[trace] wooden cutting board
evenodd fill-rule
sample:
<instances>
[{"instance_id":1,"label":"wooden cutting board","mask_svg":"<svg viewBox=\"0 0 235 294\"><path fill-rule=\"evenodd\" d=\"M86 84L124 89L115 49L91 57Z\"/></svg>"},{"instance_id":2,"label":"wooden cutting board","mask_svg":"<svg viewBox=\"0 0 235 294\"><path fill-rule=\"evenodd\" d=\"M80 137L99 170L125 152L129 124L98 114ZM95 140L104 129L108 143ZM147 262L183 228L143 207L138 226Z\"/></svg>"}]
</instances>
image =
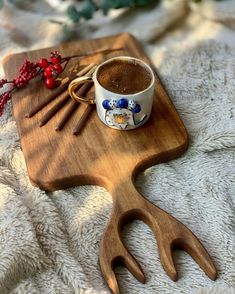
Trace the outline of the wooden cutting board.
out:
<instances>
[{"instance_id":1,"label":"wooden cutting board","mask_svg":"<svg viewBox=\"0 0 235 294\"><path fill-rule=\"evenodd\" d=\"M66 108L62 110L48 123L39 129L39 121L51 105L50 105L31 118L25 118L25 114L41 100L46 98L50 90L45 89L41 81L33 81L27 88L17 92L13 98L13 110L30 179L33 185L49 191L78 185L95 184L106 187L113 197L113 211L100 246L100 264L103 275L113 293L119 293L119 289L114 272L114 267L120 264L125 265L139 281L145 282L145 277L139 265L121 241L120 232L122 225L126 222L133 219L141 219L150 225L156 236L162 265L167 273L173 280L177 280L177 274L172 257L172 251L175 247L179 247L187 251L201 267L211 279L216 279L216 270L210 257L194 234L177 220L150 202L137 192L133 183L136 175L141 171L152 165L178 157L188 148L188 136L185 128L156 72L156 84L152 115L146 124L136 130L128 131L118 131L105 126L98 118L94 110L80 136L73 136L72 131L83 111L82 104L62 131L57 132L53 129L57 125L58 119ZM58 50L63 56L83 53L110 48L126 48L120 51L106 55L99 54L82 60L79 64L99 63L114 56L123 55L131 55L150 63L149 59L141 49L138 43L130 34L125 33L119 35L93 40L86 40L62 45L57 48L44 49L10 56L4 65L6 76L11 79L17 75L17 69L25 58L36 61L41 57L48 57L51 50ZM72 72L79 63L74 60L64 75L64 77Z\"/></svg>"},{"instance_id":2,"label":"wooden cutting board","mask_svg":"<svg viewBox=\"0 0 235 294\"><path fill-rule=\"evenodd\" d=\"M72 131L83 110L83 105L79 107L77 111L62 131L56 133L54 129L64 109L59 112L52 120L43 127L39 128L40 119L53 103L31 118L24 118L25 114L51 91L45 88L40 80L31 82L28 87L15 93L12 100L14 113L30 180L32 184L46 190L55 190L77 185L90 184L95 184L107 186L111 183L116 185L121 179L128 177L135 171L151 166L160 161L167 160L177 157L186 150L188 143L188 137L184 126L158 76L157 78L156 88L152 115L149 121L142 127L128 132L115 130L107 127L100 121L94 110L80 136L72 136ZM64 44L57 48L44 49L10 56L4 65L5 74L10 79L17 76L20 64L26 59L37 61L41 57L46 57L50 55L51 50L58 49L62 56L78 54L82 52L89 52L106 48L127 48L122 51L109 54L105 56L101 54L84 59L80 64L99 63L116 55L130 55L141 59L149 63L149 59L132 36L128 34L122 34L117 36L93 40L88 40ZM75 59L63 76L66 76L78 63Z\"/></svg>"}]
</instances>

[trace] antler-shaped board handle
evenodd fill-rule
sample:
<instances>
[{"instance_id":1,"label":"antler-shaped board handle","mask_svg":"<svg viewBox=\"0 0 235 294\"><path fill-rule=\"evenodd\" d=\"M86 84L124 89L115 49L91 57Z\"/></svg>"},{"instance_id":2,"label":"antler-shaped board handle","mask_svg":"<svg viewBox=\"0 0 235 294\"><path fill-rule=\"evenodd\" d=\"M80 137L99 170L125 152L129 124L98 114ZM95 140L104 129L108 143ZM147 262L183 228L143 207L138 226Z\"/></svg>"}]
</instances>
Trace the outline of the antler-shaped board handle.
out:
<instances>
[{"instance_id":1,"label":"antler-shaped board handle","mask_svg":"<svg viewBox=\"0 0 235 294\"><path fill-rule=\"evenodd\" d=\"M211 258L204 247L193 233L184 225L175 218L163 210L154 205L137 192L131 180L129 180L121 185L112 192L114 203L112 214L102 239L100 247L100 264L103 275L109 287L113 293L118 294L119 289L115 275L114 268L119 265L125 266L140 282L145 283L145 276L139 264L124 245L121 240L120 235L120 231L123 225L127 222L136 219L142 220L150 226L156 237L159 250L160 259L163 267L166 272L173 281L177 281L177 274L172 255L173 249L178 248L182 249L189 253L204 271L210 279L215 280L217 276L216 269Z\"/></svg>"}]
</instances>

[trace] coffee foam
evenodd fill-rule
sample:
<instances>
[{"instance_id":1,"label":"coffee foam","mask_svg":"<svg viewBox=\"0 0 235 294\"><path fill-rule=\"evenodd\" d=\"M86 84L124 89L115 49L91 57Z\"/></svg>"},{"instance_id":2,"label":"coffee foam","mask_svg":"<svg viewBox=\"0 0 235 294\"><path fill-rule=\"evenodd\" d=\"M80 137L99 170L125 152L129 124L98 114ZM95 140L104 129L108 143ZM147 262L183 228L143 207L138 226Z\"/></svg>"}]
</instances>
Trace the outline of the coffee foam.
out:
<instances>
[{"instance_id":1,"label":"coffee foam","mask_svg":"<svg viewBox=\"0 0 235 294\"><path fill-rule=\"evenodd\" d=\"M110 62L103 65L99 70L97 76L98 81L103 87L112 92L120 94L134 94L142 91L149 87L151 83L152 79L150 72L143 66L138 63L132 60L115 60Z\"/></svg>"}]
</instances>

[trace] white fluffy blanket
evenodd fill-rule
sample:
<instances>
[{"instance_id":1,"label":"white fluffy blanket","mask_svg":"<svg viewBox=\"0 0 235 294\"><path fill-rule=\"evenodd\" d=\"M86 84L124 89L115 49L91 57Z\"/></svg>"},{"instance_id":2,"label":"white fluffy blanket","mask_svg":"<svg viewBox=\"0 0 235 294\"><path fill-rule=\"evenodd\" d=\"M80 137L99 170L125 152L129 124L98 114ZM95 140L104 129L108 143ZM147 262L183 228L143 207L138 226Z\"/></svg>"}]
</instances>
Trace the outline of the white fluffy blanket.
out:
<instances>
[{"instance_id":1,"label":"white fluffy blanket","mask_svg":"<svg viewBox=\"0 0 235 294\"><path fill-rule=\"evenodd\" d=\"M120 268L116 271L122 292L130 294L141 293L149 294L162 293L235 294L235 229L234 225L235 169L235 52L235 40L235 0L216 2L204 0L203 4L193 4L182 0L166 1L155 9L111 14L107 19L98 14L94 20L80 25L75 34L88 37L98 36L124 31L131 31L141 40L156 66L188 130L190 137L190 146L187 152L179 159L150 168L139 176L136 184L139 190L150 200L173 215L185 224L198 236L210 253L218 269L219 276L216 282L210 281L194 261L185 252L176 252L175 259L180 279L175 283L168 278L161 266L156 243L150 229L143 222L136 221L126 227L123 232L123 238L128 247L141 264L147 276L147 283L143 285L133 278L126 269ZM0 119L0 293L41 293L46 294L53 293L110 293L100 273L98 262L99 243L112 208L111 196L102 188L93 186L78 187L48 194L30 185L14 119L11 114L11 106L9 102L6 112ZM1 57L14 52L54 45L61 41L62 28L48 19L64 20L64 15L59 11L64 9L64 4L54 0L46 1L19 1L19 9L9 4L0 13L0 47ZM56 14L52 16L52 10L48 3L55 6Z\"/></svg>"}]
</instances>

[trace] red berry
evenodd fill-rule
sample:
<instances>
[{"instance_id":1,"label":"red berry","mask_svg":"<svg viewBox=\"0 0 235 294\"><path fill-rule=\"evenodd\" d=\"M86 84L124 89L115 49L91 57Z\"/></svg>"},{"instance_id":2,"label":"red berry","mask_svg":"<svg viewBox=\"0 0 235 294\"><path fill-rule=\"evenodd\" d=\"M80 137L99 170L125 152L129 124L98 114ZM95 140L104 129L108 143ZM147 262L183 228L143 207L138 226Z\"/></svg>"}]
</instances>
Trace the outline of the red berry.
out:
<instances>
[{"instance_id":1,"label":"red berry","mask_svg":"<svg viewBox=\"0 0 235 294\"><path fill-rule=\"evenodd\" d=\"M27 75L31 73L35 75L36 73L36 64L33 63L27 60L25 60L23 64L21 66L19 70L20 74L23 75Z\"/></svg>"},{"instance_id":2,"label":"red berry","mask_svg":"<svg viewBox=\"0 0 235 294\"><path fill-rule=\"evenodd\" d=\"M60 63L61 57L60 58L58 57L51 57L50 60L52 63L56 64Z\"/></svg>"},{"instance_id":3,"label":"red berry","mask_svg":"<svg viewBox=\"0 0 235 294\"><path fill-rule=\"evenodd\" d=\"M52 52L51 53L50 61L55 64L59 64L61 60L61 55L56 51Z\"/></svg>"},{"instance_id":4,"label":"red berry","mask_svg":"<svg viewBox=\"0 0 235 294\"><path fill-rule=\"evenodd\" d=\"M56 86L55 81L53 78L47 78L44 83L45 87L49 89L51 89L55 88L55 84Z\"/></svg>"},{"instance_id":5,"label":"red berry","mask_svg":"<svg viewBox=\"0 0 235 294\"><path fill-rule=\"evenodd\" d=\"M10 93L8 92L6 92L0 95L0 117L3 113L3 112L5 105L10 98Z\"/></svg>"},{"instance_id":6,"label":"red berry","mask_svg":"<svg viewBox=\"0 0 235 294\"><path fill-rule=\"evenodd\" d=\"M18 88L22 88L26 86L27 85L29 81L28 76L27 78L24 76L19 76L13 80L13 85Z\"/></svg>"},{"instance_id":7,"label":"red berry","mask_svg":"<svg viewBox=\"0 0 235 294\"><path fill-rule=\"evenodd\" d=\"M0 79L0 88L2 88L7 82L7 80L5 79Z\"/></svg>"},{"instance_id":8,"label":"red berry","mask_svg":"<svg viewBox=\"0 0 235 294\"><path fill-rule=\"evenodd\" d=\"M53 68L50 64L50 66L46 67L44 71L44 73L45 77L49 78L53 76Z\"/></svg>"},{"instance_id":9,"label":"red berry","mask_svg":"<svg viewBox=\"0 0 235 294\"><path fill-rule=\"evenodd\" d=\"M56 70L57 74L59 74L63 71L62 66L58 63L56 64L52 67Z\"/></svg>"},{"instance_id":10,"label":"red berry","mask_svg":"<svg viewBox=\"0 0 235 294\"><path fill-rule=\"evenodd\" d=\"M41 68L46 68L48 65L48 60L45 58L41 58L38 63L38 66Z\"/></svg>"}]
</instances>

